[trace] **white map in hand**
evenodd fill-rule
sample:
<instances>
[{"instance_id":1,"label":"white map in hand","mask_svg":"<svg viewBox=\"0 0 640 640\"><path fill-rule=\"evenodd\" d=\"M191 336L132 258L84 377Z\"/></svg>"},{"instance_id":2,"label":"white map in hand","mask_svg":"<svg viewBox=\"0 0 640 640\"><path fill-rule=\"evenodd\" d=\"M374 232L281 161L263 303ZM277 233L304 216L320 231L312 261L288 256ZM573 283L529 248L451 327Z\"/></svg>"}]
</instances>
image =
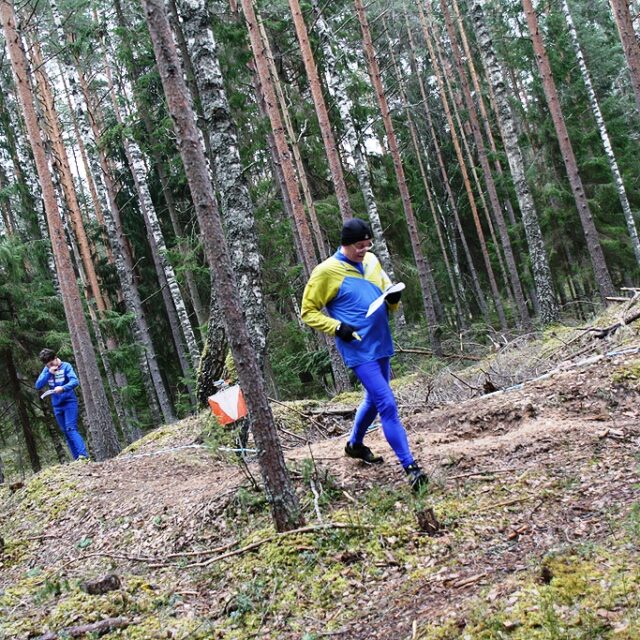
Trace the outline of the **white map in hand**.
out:
<instances>
[{"instance_id":1,"label":"white map in hand","mask_svg":"<svg viewBox=\"0 0 640 640\"><path fill-rule=\"evenodd\" d=\"M399 292L405 289L405 285L402 281L390 286L377 298L371 303L368 309L366 316L367 317L371 316L384 302L387 296L392 293Z\"/></svg>"},{"instance_id":2,"label":"white map in hand","mask_svg":"<svg viewBox=\"0 0 640 640\"><path fill-rule=\"evenodd\" d=\"M51 395L55 392L51 389L50 389L46 391L39 397L42 399L44 399L50 395Z\"/></svg>"}]
</instances>

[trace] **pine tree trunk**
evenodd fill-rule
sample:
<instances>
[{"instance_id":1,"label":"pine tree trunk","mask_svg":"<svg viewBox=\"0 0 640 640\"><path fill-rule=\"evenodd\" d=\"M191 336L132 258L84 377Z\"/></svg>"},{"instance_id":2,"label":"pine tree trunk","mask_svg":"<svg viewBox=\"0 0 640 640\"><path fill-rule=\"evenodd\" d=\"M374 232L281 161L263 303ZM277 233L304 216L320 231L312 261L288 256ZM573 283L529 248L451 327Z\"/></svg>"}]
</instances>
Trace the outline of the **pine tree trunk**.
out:
<instances>
[{"instance_id":1,"label":"pine tree trunk","mask_svg":"<svg viewBox=\"0 0 640 640\"><path fill-rule=\"evenodd\" d=\"M449 9L445 0L440 0L440 4L445 20L446 27L449 35L452 52L461 85L464 100L471 126L473 137L488 193L492 211L497 225L506 262L508 274L520 319L520 327L529 328L531 323L517 269L509 235L491 169L475 106L472 97L468 79L462 61L463 55L458 46L457 37Z\"/></svg>"},{"instance_id":2,"label":"pine tree trunk","mask_svg":"<svg viewBox=\"0 0 640 640\"><path fill-rule=\"evenodd\" d=\"M409 193L404 171L387 101L381 81L381 75L375 52L368 22L362 0L354 0L363 37L364 52L373 86L381 113L389 147L393 162L396 178L405 215L421 288L424 308L429 330L430 344L435 355L441 355L442 351L433 297L431 293L431 269L422 250L416 221Z\"/></svg>"},{"instance_id":3,"label":"pine tree trunk","mask_svg":"<svg viewBox=\"0 0 640 640\"><path fill-rule=\"evenodd\" d=\"M262 42L264 46L265 56L268 64L273 85L279 104L293 156L300 186L302 190L310 221L316 246L321 260L327 257L328 253L311 194L311 190L302 158L298 139L295 133L276 67L269 40L260 15L256 14ZM301 246L301 237L294 223L294 234L298 246ZM275 151L275 142L272 134L269 134L271 154ZM291 215L290 220L296 220L292 214L291 200L287 194L285 198L289 204L288 210ZM278 161L275 165L279 176L280 184L284 184L280 178L284 178ZM305 264L306 276L310 275L309 265ZM260 100L261 104L264 108L264 100ZM297 255L303 255L299 250Z\"/></svg>"},{"instance_id":4,"label":"pine tree trunk","mask_svg":"<svg viewBox=\"0 0 640 640\"><path fill-rule=\"evenodd\" d=\"M436 211L431 186L422 156L422 151L417 130L408 101L403 77L395 56L386 20L383 18L384 29L387 34L387 41L395 76L398 83L398 90L406 117L411 139L423 184L429 207L431 213L441 252L445 265L456 309L458 324L461 328L466 324L457 289ZM428 158L425 152L425 159L428 164Z\"/></svg>"},{"instance_id":5,"label":"pine tree trunk","mask_svg":"<svg viewBox=\"0 0 640 640\"><path fill-rule=\"evenodd\" d=\"M419 18L425 42L427 45L446 118L459 167L463 180L482 253L484 262L501 328L506 331L507 326L506 319L493 269L490 261L486 243L476 204L475 198L464 158L449 105L445 86L428 29L425 16L420 4L418 3Z\"/></svg>"},{"instance_id":6,"label":"pine tree trunk","mask_svg":"<svg viewBox=\"0 0 640 640\"><path fill-rule=\"evenodd\" d=\"M7 0L0 0L0 14L13 68L20 101L41 185L64 307L72 343L77 360L82 392L91 399L86 404L87 408L91 407L93 412L88 417L89 431L96 458L102 460L117 454L120 449L86 320L84 315L62 226L51 175L47 161L41 133L38 128L32 93L27 83L27 61L16 29L13 5Z\"/></svg>"},{"instance_id":7,"label":"pine tree trunk","mask_svg":"<svg viewBox=\"0 0 640 640\"><path fill-rule=\"evenodd\" d=\"M561 109L558 96L549 61L542 39L536 15L530 0L522 0L522 4L527 20L533 44L536 61L540 73L547 102L556 132L570 184L574 197L585 236L588 250L602 302L607 305L606 297L614 295L614 289L594 222L581 179L573 149Z\"/></svg>"},{"instance_id":8,"label":"pine tree trunk","mask_svg":"<svg viewBox=\"0 0 640 640\"><path fill-rule=\"evenodd\" d=\"M207 245L210 264L215 271L215 284L232 353L254 426L253 434L259 453L259 462L276 529L280 532L298 527L303 521L296 495L288 475L268 400L263 376L258 365L257 353L252 344L238 296L224 237L223 227L214 204L215 199L200 135L197 130L194 111L181 72L163 0L143 0L143 5L165 94L177 137L177 142L202 231L211 240Z\"/></svg>"},{"instance_id":9,"label":"pine tree trunk","mask_svg":"<svg viewBox=\"0 0 640 640\"><path fill-rule=\"evenodd\" d=\"M333 44L333 32L326 23L317 0L312 0L316 17L316 23L325 60L325 73L329 90L333 95L337 105L344 130L345 140L352 153L355 172L365 205L374 236L376 247L375 252L392 283L396 281L395 272L384 234L382 225L369 175L369 166L358 137L352 115L353 103L347 92L346 88L338 69L338 63ZM396 326L402 326L406 324L402 307L400 307L396 317Z\"/></svg>"},{"instance_id":10,"label":"pine tree trunk","mask_svg":"<svg viewBox=\"0 0 640 640\"><path fill-rule=\"evenodd\" d=\"M418 68L415 52L415 46L407 14L405 11L405 26L408 40L410 56L410 62L413 74L417 78L425 116L436 154L438 165L458 234L463 247L478 306L486 322L489 322L487 304L470 251L464 230L461 224L456 199L453 194L441 147L435 129L421 72ZM455 257L457 253L455 249L455 239L448 237L451 248L451 252L454 257L454 270L457 271L458 288L462 299L465 300L465 289L461 279L460 270L457 266L459 262Z\"/></svg>"},{"instance_id":11,"label":"pine tree trunk","mask_svg":"<svg viewBox=\"0 0 640 640\"><path fill-rule=\"evenodd\" d=\"M475 0L473 7L473 17L475 30L481 54L491 82L496 101L498 121L523 221L542 322L546 325L557 320L558 310L555 298L553 283L548 260L534 202L526 178L525 167L506 89L506 84L485 23L483 8L484 0Z\"/></svg>"},{"instance_id":12,"label":"pine tree trunk","mask_svg":"<svg viewBox=\"0 0 640 640\"><path fill-rule=\"evenodd\" d=\"M466 60L478 105L485 134L489 143L491 152L494 158L494 166L496 171L501 178L505 177L499 157L497 148L493 134L490 120L483 96L476 68L473 59L473 55L470 48L463 20L459 8L457 0L452 0L452 6L461 40L465 54ZM505 204L509 217L509 222L512 226L516 225L515 214L509 197L505 196ZM495 114L497 111L493 89L490 83L488 89L490 98L490 102L494 109Z\"/></svg>"},{"instance_id":13,"label":"pine tree trunk","mask_svg":"<svg viewBox=\"0 0 640 640\"><path fill-rule=\"evenodd\" d=\"M585 61L567 0L562 0L561 4L578 63L587 91L591 108L595 119L612 175L625 218L633 250L638 264L640 265L640 242L636 225L620 171L612 147L606 126Z\"/></svg>"},{"instance_id":14,"label":"pine tree trunk","mask_svg":"<svg viewBox=\"0 0 640 640\"><path fill-rule=\"evenodd\" d=\"M634 91L639 116L640 114L640 47L634 29L629 4L629 0L610 0L613 15L617 26L628 67L632 86Z\"/></svg>"},{"instance_id":15,"label":"pine tree trunk","mask_svg":"<svg viewBox=\"0 0 640 640\"><path fill-rule=\"evenodd\" d=\"M279 83L276 71L271 72L269 67L274 64L267 35L261 25L261 21L255 13L251 0L243 6L249 31L256 72L254 82L259 103L264 109L270 121L273 144L272 151L274 162L281 185L286 193L286 199L294 224L294 236L297 236L298 253L308 276L317 263L310 231L301 206L300 196L295 180L295 175L284 132L276 94ZM323 336L330 358L337 393L352 389L347 370L337 351L334 340ZM300 176L305 172L300 158ZM286 105L282 99L284 114ZM319 245L323 240L318 236Z\"/></svg>"},{"instance_id":16,"label":"pine tree trunk","mask_svg":"<svg viewBox=\"0 0 640 640\"><path fill-rule=\"evenodd\" d=\"M289 6L291 11L305 69L315 108L336 195L343 222L353 217L349 201L347 188L340 160L338 148L333 133L320 83L319 76L309 41L307 30L298 0L289 0Z\"/></svg>"}]
</instances>

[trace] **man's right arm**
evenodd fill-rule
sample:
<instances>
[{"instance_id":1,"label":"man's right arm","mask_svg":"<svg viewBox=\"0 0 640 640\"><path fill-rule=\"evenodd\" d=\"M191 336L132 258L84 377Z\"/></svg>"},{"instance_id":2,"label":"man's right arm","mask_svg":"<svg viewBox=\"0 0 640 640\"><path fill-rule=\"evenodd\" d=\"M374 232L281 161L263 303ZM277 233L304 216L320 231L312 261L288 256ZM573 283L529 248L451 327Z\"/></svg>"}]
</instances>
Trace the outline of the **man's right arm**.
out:
<instances>
[{"instance_id":1,"label":"man's right arm","mask_svg":"<svg viewBox=\"0 0 640 640\"><path fill-rule=\"evenodd\" d=\"M45 366L35 383L35 388L40 389L47 384L49 377L49 369Z\"/></svg>"},{"instance_id":2,"label":"man's right arm","mask_svg":"<svg viewBox=\"0 0 640 640\"><path fill-rule=\"evenodd\" d=\"M315 329L321 331L330 335L335 336L339 321L324 314L321 310L334 298L338 291L340 283L336 281L319 265L313 272L304 290L301 307L301 318L306 324Z\"/></svg>"}]
</instances>

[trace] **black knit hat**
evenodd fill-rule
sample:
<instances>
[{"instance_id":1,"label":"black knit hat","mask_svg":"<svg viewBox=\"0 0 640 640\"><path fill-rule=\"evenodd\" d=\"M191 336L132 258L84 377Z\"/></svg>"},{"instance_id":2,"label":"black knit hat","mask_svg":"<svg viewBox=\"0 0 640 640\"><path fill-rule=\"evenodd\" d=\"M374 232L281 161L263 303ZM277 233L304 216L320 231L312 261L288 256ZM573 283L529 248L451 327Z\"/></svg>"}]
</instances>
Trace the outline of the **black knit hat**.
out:
<instances>
[{"instance_id":1,"label":"black knit hat","mask_svg":"<svg viewBox=\"0 0 640 640\"><path fill-rule=\"evenodd\" d=\"M344 223L341 233L341 245L346 246L365 240L369 240L373 238L371 229L368 223L358 218L353 218Z\"/></svg>"}]
</instances>

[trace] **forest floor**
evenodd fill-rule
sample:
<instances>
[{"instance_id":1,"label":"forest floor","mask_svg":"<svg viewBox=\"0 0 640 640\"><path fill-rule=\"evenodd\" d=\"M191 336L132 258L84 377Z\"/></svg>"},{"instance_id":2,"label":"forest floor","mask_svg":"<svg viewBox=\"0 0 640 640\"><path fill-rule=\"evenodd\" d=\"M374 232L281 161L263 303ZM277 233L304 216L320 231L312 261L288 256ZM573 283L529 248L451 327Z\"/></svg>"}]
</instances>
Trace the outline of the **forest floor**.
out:
<instances>
[{"instance_id":1,"label":"forest floor","mask_svg":"<svg viewBox=\"0 0 640 640\"><path fill-rule=\"evenodd\" d=\"M418 373L393 382L413 450L432 479L427 493L413 496L378 427L369 434L367 444L386 457L383 465L368 467L344 457L343 448L359 393L346 394L330 402L273 403L287 460L305 514L306 528L285 534L275 534L262 493L253 490L250 477L260 477L255 461L243 466L224 446L233 446L232 433L217 426L204 414L154 431L116 458L100 463L78 462L50 467L19 485L0 487L0 638L177 638L340 640L600 638L640 639L640 335L637 322L602 340L589 332L567 329L538 338L504 342L481 362L447 367L436 375Z\"/></svg>"}]
</instances>

